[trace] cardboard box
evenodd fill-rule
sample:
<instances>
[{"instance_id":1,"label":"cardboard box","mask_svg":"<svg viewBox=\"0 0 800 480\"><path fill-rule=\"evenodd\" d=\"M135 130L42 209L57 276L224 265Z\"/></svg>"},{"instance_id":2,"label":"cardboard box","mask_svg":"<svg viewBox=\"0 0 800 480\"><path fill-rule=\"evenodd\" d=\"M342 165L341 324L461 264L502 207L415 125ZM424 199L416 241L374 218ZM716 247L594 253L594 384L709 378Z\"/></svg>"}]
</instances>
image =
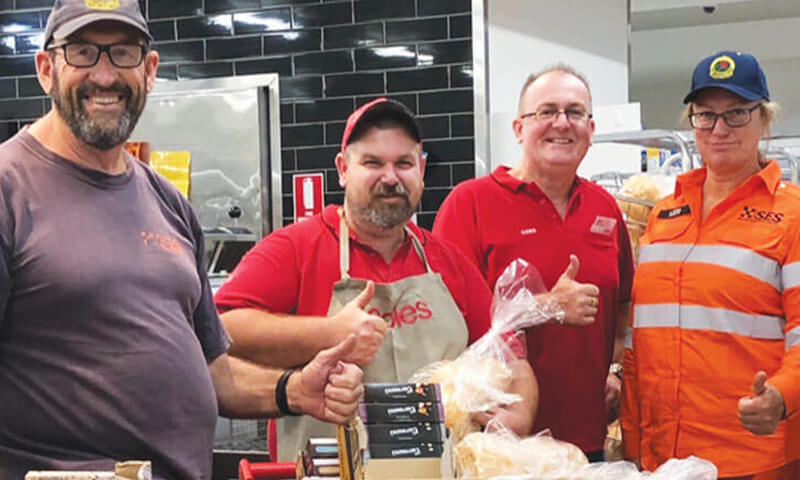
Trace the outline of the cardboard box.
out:
<instances>
[{"instance_id":1,"label":"cardboard box","mask_svg":"<svg viewBox=\"0 0 800 480\"><path fill-rule=\"evenodd\" d=\"M436 423L427 422L423 423L380 424L373 424L367 425L367 429L370 444L383 444L397 442L444 442L447 437L447 433L446 428L443 423Z\"/></svg>"},{"instance_id":2,"label":"cardboard box","mask_svg":"<svg viewBox=\"0 0 800 480\"><path fill-rule=\"evenodd\" d=\"M437 479L442 478L440 458L405 458L403 459L371 459L364 467L364 479L369 480L412 479Z\"/></svg>"},{"instance_id":3,"label":"cardboard box","mask_svg":"<svg viewBox=\"0 0 800 480\"><path fill-rule=\"evenodd\" d=\"M307 443L305 450L310 458L338 458L338 441L334 438L310 438Z\"/></svg>"},{"instance_id":4,"label":"cardboard box","mask_svg":"<svg viewBox=\"0 0 800 480\"><path fill-rule=\"evenodd\" d=\"M370 443L368 450L370 461L374 459L393 458L441 458L443 451L443 447L442 443L425 443L416 442L412 443L376 444Z\"/></svg>"},{"instance_id":5,"label":"cardboard box","mask_svg":"<svg viewBox=\"0 0 800 480\"><path fill-rule=\"evenodd\" d=\"M366 424L389 423L408 423L431 422L444 422L445 416L442 403L426 402L418 402L409 404L395 403L373 404L363 404L359 405L359 416Z\"/></svg>"},{"instance_id":6,"label":"cardboard box","mask_svg":"<svg viewBox=\"0 0 800 480\"><path fill-rule=\"evenodd\" d=\"M311 459L311 468L306 472L312 476L331 477L338 477L340 472L339 463L339 458L318 458L316 459Z\"/></svg>"},{"instance_id":7,"label":"cardboard box","mask_svg":"<svg viewBox=\"0 0 800 480\"><path fill-rule=\"evenodd\" d=\"M426 402L436 402L441 403L441 394L439 384L418 384L374 383L364 385L364 403L403 403Z\"/></svg>"}]
</instances>

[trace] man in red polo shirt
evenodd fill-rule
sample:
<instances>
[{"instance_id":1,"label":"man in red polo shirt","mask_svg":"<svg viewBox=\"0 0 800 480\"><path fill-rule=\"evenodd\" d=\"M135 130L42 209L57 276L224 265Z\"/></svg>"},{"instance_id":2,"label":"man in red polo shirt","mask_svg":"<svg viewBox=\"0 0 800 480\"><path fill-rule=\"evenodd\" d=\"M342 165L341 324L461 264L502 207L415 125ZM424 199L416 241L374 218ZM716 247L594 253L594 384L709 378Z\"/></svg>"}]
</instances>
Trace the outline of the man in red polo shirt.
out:
<instances>
[{"instance_id":1,"label":"man in red polo shirt","mask_svg":"<svg viewBox=\"0 0 800 480\"><path fill-rule=\"evenodd\" d=\"M522 163L515 168L499 167L488 176L460 183L444 202L434 223L433 235L457 244L481 271L491 288L510 261L522 257L538 268L552 298L561 305L566 314L564 322L573 326L550 323L527 331L528 358L536 373L540 389L540 403L533 431L549 428L556 438L571 442L582 448L592 460L602 460L607 422L618 414L620 380L608 370L611 364L621 360L629 305L633 263L627 230L614 199L600 187L576 176L576 172L591 143L594 126L591 113L591 96L586 80L569 67L559 66L529 77L521 91L518 116L512 124L522 151Z\"/></svg>"},{"instance_id":2,"label":"man in red polo shirt","mask_svg":"<svg viewBox=\"0 0 800 480\"><path fill-rule=\"evenodd\" d=\"M491 293L476 267L453 245L439 239L409 221L418 206L422 193L425 162L417 122L403 105L381 98L359 108L349 117L336 163L340 184L346 190L344 207L327 206L320 216L283 228L265 238L245 256L215 297L225 325L234 341L229 354L265 365L292 368L306 363L319 351L339 342L351 332L359 332L357 351L347 359L364 367L364 382L405 382L417 369L436 361L454 358L489 329ZM519 434L529 434L536 408L537 394L535 378L527 361L521 358L511 363L515 374L512 390L523 395L524 401L499 410L496 415ZM335 436L333 428L307 417L283 419L278 423L279 459L292 459L310 436Z\"/></svg>"}]
</instances>

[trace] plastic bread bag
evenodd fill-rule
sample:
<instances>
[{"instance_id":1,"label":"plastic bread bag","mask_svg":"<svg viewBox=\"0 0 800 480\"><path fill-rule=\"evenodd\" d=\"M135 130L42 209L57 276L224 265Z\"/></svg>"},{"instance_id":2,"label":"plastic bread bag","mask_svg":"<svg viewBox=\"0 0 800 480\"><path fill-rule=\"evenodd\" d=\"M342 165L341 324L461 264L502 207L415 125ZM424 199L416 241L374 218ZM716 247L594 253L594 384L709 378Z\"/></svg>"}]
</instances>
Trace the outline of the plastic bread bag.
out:
<instances>
[{"instance_id":1,"label":"plastic bread bag","mask_svg":"<svg viewBox=\"0 0 800 480\"><path fill-rule=\"evenodd\" d=\"M585 479L582 469L588 464L587 458L577 446L553 438L548 430L522 440L493 419L487 427L487 432L476 432L468 435L456 446L454 454L459 478L483 478L525 474L537 479Z\"/></svg>"},{"instance_id":2,"label":"plastic bread bag","mask_svg":"<svg viewBox=\"0 0 800 480\"><path fill-rule=\"evenodd\" d=\"M647 480L716 480L718 473L716 466L710 461L693 456L682 459L678 459L674 458L667 461L660 466L651 474L647 476Z\"/></svg>"},{"instance_id":3,"label":"plastic bread bag","mask_svg":"<svg viewBox=\"0 0 800 480\"><path fill-rule=\"evenodd\" d=\"M510 344L516 342L522 350L516 331L546 322L553 318L563 317L563 310L554 302L542 303L537 295L547 292L538 271L524 260L518 259L511 262L497 281L492 306L492 321L490 330L454 360L436 362L421 369L410 378L409 383L440 383L447 424L456 443L467 434L480 430L479 425L471 420L471 413L488 411L502 405L509 405L522 400L519 395L507 393L514 377L510 365L518 357Z\"/></svg>"},{"instance_id":4,"label":"plastic bread bag","mask_svg":"<svg viewBox=\"0 0 800 480\"><path fill-rule=\"evenodd\" d=\"M527 455L518 437L509 430L504 428L491 428L484 432L472 432L455 445L454 456L458 478L469 479L528 474L525 462ZM493 421L489 421L491 426Z\"/></svg>"},{"instance_id":5,"label":"plastic bread bag","mask_svg":"<svg viewBox=\"0 0 800 480\"><path fill-rule=\"evenodd\" d=\"M642 474L638 469L634 463L626 461L615 461L613 462L601 462L589 464L582 468L586 478L592 480L641 480Z\"/></svg>"}]
</instances>

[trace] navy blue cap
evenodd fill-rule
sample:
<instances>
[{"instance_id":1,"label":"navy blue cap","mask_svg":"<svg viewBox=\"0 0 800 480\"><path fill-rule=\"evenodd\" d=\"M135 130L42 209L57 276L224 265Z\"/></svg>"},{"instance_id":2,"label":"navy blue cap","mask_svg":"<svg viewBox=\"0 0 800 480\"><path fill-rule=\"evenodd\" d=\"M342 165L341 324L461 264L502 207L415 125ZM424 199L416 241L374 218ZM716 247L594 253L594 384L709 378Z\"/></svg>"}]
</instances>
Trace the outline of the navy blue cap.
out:
<instances>
[{"instance_id":1,"label":"navy blue cap","mask_svg":"<svg viewBox=\"0 0 800 480\"><path fill-rule=\"evenodd\" d=\"M700 61L694 70L691 89L684 99L684 104L688 103L693 100L700 91L707 88L721 88L729 91L749 101L754 101L764 99L768 102L770 98L765 74L755 57L749 54L733 51L721 51Z\"/></svg>"}]
</instances>

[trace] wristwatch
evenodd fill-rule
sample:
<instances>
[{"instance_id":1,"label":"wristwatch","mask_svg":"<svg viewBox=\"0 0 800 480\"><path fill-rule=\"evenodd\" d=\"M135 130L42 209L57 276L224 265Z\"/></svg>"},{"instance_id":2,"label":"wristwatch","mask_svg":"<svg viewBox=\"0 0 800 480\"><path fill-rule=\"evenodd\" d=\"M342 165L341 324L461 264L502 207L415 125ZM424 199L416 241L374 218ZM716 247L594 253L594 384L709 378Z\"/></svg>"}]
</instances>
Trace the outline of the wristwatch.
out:
<instances>
[{"instance_id":1,"label":"wristwatch","mask_svg":"<svg viewBox=\"0 0 800 480\"><path fill-rule=\"evenodd\" d=\"M618 363L615 362L610 365L609 369L609 373L611 373L615 375L621 380L623 376L623 369L622 364Z\"/></svg>"}]
</instances>

